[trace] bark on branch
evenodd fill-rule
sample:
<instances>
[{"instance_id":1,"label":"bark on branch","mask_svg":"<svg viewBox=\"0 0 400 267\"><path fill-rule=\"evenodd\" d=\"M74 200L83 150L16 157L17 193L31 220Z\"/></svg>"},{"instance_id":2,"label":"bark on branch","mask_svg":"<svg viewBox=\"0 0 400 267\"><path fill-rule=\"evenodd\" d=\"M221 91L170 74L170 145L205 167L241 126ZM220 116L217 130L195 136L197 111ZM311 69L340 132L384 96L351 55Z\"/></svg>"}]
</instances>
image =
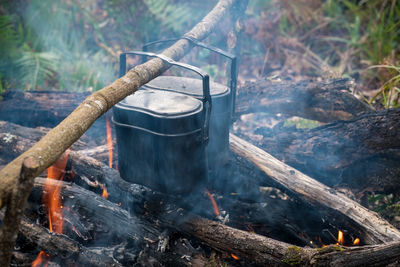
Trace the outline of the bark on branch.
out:
<instances>
[{"instance_id":1,"label":"bark on branch","mask_svg":"<svg viewBox=\"0 0 400 267\"><path fill-rule=\"evenodd\" d=\"M29 150L17 158L0 171L0 207L3 207L18 179L23 159L27 157L33 157L40 165L35 174L38 175L57 160L64 151L74 143L94 122L97 119L117 103L136 91L139 87L161 74L169 66L158 59L153 59L143 64L137 66L131 70L124 76L116 80L111 84L86 98L84 102L77 107L70 115ZM220 0L211 12L189 32L186 35L198 40L202 40L213 31L222 17L226 14L228 10L235 2L235 0ZM175 60L179 60L190 50L191 46L187 40L181 39L173 45L165 50L163 54Z\"/></svg>"}]
</instances>

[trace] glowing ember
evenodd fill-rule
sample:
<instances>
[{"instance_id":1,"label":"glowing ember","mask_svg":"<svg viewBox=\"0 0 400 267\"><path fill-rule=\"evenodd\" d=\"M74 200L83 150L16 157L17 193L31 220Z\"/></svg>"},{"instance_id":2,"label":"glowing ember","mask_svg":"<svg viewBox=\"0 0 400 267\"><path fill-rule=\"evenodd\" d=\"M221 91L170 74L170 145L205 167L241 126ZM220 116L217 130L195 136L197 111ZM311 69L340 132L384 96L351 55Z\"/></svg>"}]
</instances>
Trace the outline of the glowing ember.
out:
<instances>
[{"instance_id":1,"label":"glowing ember","mask_svg":"<svg viewBox=\"0 0 400 267\"><path fill-rule=\"evenodd\" d=\"M353 245L359 245L360 244L360 240L361 239L357 238L353 241Z\"/></svg>"},{"instance_id":2,"label":"glowing ember","mask_svg":"<svg viewBox=\"0 0 400 267\"><path fill-rule=\"evenodd\" d=\"M112 168L113 164L113 148L112 135L110 123L108 117L106 117L106 126L107 142L109 158L109 167Z\"/></svg>"},{"instance_id":3,"label":"glowing ember","mask_svg":"<svg viewBox=\"0 0 400 267\"><path fill-rule=\"evenodd\" d=\"M339 230L338 235L338 243L341 245L343 245L344 240L343 236L343 232Z\"/></svg>"},{"instance_id":4,"label":"glowing ember","mask_svg":"<svg viewBox=\"0 0 400 267\"><path fill-rule=\"evenodd\" d=\"M44 186L44 191L48 193L43 195L43 202L48 205L49 227L50 232L62 233L63 222L62 213L62 205L60 199L61 182L55 188L49 183ZM52 180L57 180L62 181L64 177L65 169L68 161L69 149L48 169L47 179Z\"/></svg>"},{"instance_id":5,"label":"glowing ember","mask_svg":"<svg viewBox=\"0 0 400 267\"><path fill-rule=\"evenodd\" d=\"M214 198L210 192L206 189L205 188L205 192L210 200L212 204L215 215L218 216L220 215L218 206Z\"/></svg>"},{"instance_id":6,"label":"glowing ember","mask_svg":"<svg viewBox=\"0 0 400 267\"><path fill-rule=\"evenodd\" d=\"M238 258L235 254L231 253L231 257L236 260L239 260L239 256Z\"/></svg>"},{"instance_id":7,"label":"glowing ember","mask_svg":"<svg viewBox=\"0 0 400 267\"><path fill-rule=\"evenodd\" d=\"M33 261L31 266L34 267L42 266L43 267L47 267L48 265L48 259L47 259L50 255L46 253L43 251L42 251L38 254L37 258Z\"/></svg>"}]
</instances>

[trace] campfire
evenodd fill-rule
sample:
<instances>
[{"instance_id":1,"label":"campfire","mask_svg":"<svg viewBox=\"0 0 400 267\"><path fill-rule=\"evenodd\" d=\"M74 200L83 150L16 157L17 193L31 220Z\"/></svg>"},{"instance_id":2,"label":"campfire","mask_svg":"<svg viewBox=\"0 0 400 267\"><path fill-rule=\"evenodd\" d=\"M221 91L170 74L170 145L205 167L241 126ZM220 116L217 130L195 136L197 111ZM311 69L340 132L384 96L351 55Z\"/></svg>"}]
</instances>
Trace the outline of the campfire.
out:
<instances>
[{"instance_id":1,"label":"campfire","mask_svg":"<svg viewBox=\"0 0 400 267\"><path fill-rule=\"evenodd\" d=\"M121 78L108 87L89 96L83 93L57 93L50 91L6 92L0 108L0 197L5 210L1 212L2 224L0 239L2 261L19 266L220 266L348 265L353 266L394 264L400 260L400 231L376 214L356 201L357 197L345 189L362 182L354 172L366 168L372 158L385 162L385 157L397 154L400 141L397 134L399 110L380 112L373 111L349 93L352 83L346 78L303 83L263 80L242 85L236 95L236 58L229 53L208 47L200 42L211 30L207 25L217 22L233 2L222 0L205 20L165 51L168 55L134 51L121 54ZM149 89L145 93L137 89L171 65L180 66L201 75L199 98L183 96L178 92L163 93L166 100L169 94L196 107L188 113L196 118L196 123L185 125L187 132L172 132L176 128L154 123L132 125L123 120L127 110L137 112L140 108L130 110L133 100L120 100L155 93ZM208 75L201 70L171 59L181 58L191 46L199 46L221 54L231 61L230 80L227 101L236 104L223 106L223 121L229 125L236 116L236 121L231 128L227 127L215 151L205 146L213 142L220 129L214 129L216 104L210 92L215 84L210 83ZM322 121L325 125L309 130L287 129L280 117L304 116ZM163 156L161 147L169 147L179 136L185 136L184 151L195 146L196 154L180 158ZM275 125L266 129L248 121L261 109L275 114L267 118ZM132 54L146 55L155 58L126 72L126 56ZM151 147L141 142L121 142L121 127L137 140L144 140L151 134ZM139 161L127 165L127 160L142 159L146 149L154 149L149 165L159 167L150 169ZM388 135L386 140L371 140L368 131ZM156 103L165 112L153 116L157 119L168 121L166 107ZM30 121L22 121L17 117L8 115L32 113ZM381 175L389 175L383 162L375 171ZM302 110L295 108L303 104L305 95L309 105ZM338 105L321 105L327 98ZM332 150L332 159L322 158ZM136 117L153 115L147 111ZM145 127L145 134L134 132ZM116 104L113 112L107 111Z\"/></svg>"},{"instance_id":2,"label":"campfire","mask_svg":"<svg viewBox=\"0 0 400 267\"><path fill-rule=\"evenodd\" d=\"M22 248L14 252L14 260L21 262L31 261L34 266L74 261L87 262L97 265L102 261L110 263L117 259L121 265L139 263L145 265L151 262L186 264L198 258L205 264L213 258L231 265L267 261L256 257L239 244L232 248L231 244L242 238L245 245L260 242L257 236L263 236L269 242L283 241L303 249L324 249L328 252L354 248L380 242L386 238L381 234L371 234L365 217L372 215L365 208L362 212L367 212L358 220L365 222L358 224L352 213L343 213L345 208L336 207L326 208L320 196L331 201L332 194L337 197L336 202L354 203L339 192L334 193L331 188L308 181L308 188L316 186L314 193L309 196L306 188L291 186L289 181L279 180L281 175L287 177L298 176L302 179L308 179L305 175L287 166L274 165L270 170L278 168L276 173L262 171L267 163L258 161L268 156L236 136L231 136L231 151L228 157L228 163L223 167L227 177L222 184L211 183L183 203L178 197L158 192L146 187L124 181L115 168L110 168L111 162L118 156L112 144L115 143L112 123L107 122L107 115L94 124L93 130L104 132L100 137L85 136L68 150L36 180L20 230L23 236L17 240L17 247ZM48 129L29 128L2 121L1 158L6 161L21 153L42 136ZM42 95L50 92L30 93L30 98L40 100ZM301 195L314 199L310 205ZM113 251L113 256L109 256L109 251ZM286 187L278 186L277 181ZM76 255L78 249L82 255ZM8 101L15 101L12 96ZM233 235L226 237L227 232Z\"/></svg>"}]
</instances>

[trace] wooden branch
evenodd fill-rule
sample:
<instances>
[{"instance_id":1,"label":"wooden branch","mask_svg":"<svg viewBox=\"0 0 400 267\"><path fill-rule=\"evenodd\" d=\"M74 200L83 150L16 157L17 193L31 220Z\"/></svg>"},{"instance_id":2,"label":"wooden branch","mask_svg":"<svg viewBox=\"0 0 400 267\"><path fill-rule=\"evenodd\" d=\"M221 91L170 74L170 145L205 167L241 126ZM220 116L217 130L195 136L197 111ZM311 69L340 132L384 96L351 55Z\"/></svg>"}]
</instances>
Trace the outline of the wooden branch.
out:
<instances>
[{"instance_id":1,"label":"wooden branch","mask_svg":"<svg viewBox=\"0 0 400 267\"><path fill-rule=\"evenodd\" d=\"M9 200L0 232L0 266L9 266L10 264L12 252L17 236L19 228L19 222L24 212L25 204L33 185L34 174L40 165L31 157L29 157L24 159L17 185L18 186L14 187Z\"/></svg>"},{"instance_id":2,"label":"wooden branch","mask_svg":"<svg viewBox=\"0 0 400 267\"><path fill-rule=\"evenodd\" d=\"M323 122L328 122L341 119L346 120L364 112L370 112L371 108L367 104L360 101L349 92L354 85L354 82L348 79L342 79L326 80L321 82L313 81L292 82L282 81L277 82L265 79L256 82L246 83L243 87L239 89L238 102L236 108L236 112L240 114L256 112L267 112L275 114L280 113L289 116L297 116Z\"/></svg>"},{"instance_id":3,"label":"wooden branch","mask_svg":"<svg viewBox=\"0 0 400 267\"><path fill-rule=\"evenodd\" d=\"M40 166L34 175L38 175L58 159L62 153L76 141L93 123L97 119L117 103L136 91L139 87L161 74L163 70L167 69L169 65L158 59L153 59L130 70L125 76L116 80L110 85L91 95L81 104L64 120L29 150L10 163L0 171L0 207L3 207L15 184L19 175L23 159L30 156L39 162ZM186 35L198 40L202 40L216 27L218 22L235 2L234 0L220 0L211 12L189 32ZM179 60L190 50L191 46L189 42L185 39L181 39L173 45L165 50L163 54L175 60Z\"/></svg>"},{"instance_id":4,"label":"wooden branch","mask_svg":"<svg viewBox=\"0 0 400 267\"><path fill-rule=\"evenodd\" d=\"M343 214L358 224L360 228L364 230L366 239L365 242L369 244L375 244L383 242L397 241L400 240L400 233L397 229L381 218L375 213L370 211L356 202L350 199L346 196L323 184L309 177L297 170L283 163L259 148L230 133L230 147L232 151L252 162L272 179L289 189L301 195L309 201L319 203L339 212Z\"/></svg>"}]
</instances>

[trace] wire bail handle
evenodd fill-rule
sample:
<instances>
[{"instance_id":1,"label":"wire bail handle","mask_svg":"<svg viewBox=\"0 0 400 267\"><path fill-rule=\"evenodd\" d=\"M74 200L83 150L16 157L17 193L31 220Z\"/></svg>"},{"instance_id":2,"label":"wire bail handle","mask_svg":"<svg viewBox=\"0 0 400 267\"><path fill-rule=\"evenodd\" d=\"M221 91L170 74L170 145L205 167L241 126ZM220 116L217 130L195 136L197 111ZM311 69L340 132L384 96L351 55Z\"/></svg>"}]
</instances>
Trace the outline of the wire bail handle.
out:
<instances>
[{"instance_id":1,"label":"wire bail handle","mask_svg":"<svg viewBox=\"0 0 400 267\"><path fill-rule=\"evenodd\" d=\"M229 85L232 95L232 108L231 119L234 120L235 106L236 98L237 76L237 57L233 54L211 45L209 45L199 41L192 37L187 35L185 35L180 38L171 38L162 40L158 40L144 44L141 48L145 51L147 51L148 47L157 44L161 43L177 41L178 40L183 39L187 40L194 45L201 47L216 53L229 59L231 62L230 74Z\"/></svg>"},{"instance_id":2,"label":"wire bail handle","mask_svg":"<svg viewBox=\"0 0 400 267\"><path fill-rule=\"evenodd\" d=\"M126 72L126 55L138 55L145 56L154 57L158 58L167 63L171 65L180 67L191 71L197 74L201 77L202 81L203 96L202 100L204 108L203 113L203 130L202 128L203 136L203 142L207 143L209 139L209 124L211 112L212 105L210 91L209 80L209 76L206 72L201 69L191 65L185 63L177 62L170 58L162 54L156 54L151 52L139 51L127 51L129 52L124 52L120 54L120 77L124 76Z\"/></svg>"}]
</instances>

